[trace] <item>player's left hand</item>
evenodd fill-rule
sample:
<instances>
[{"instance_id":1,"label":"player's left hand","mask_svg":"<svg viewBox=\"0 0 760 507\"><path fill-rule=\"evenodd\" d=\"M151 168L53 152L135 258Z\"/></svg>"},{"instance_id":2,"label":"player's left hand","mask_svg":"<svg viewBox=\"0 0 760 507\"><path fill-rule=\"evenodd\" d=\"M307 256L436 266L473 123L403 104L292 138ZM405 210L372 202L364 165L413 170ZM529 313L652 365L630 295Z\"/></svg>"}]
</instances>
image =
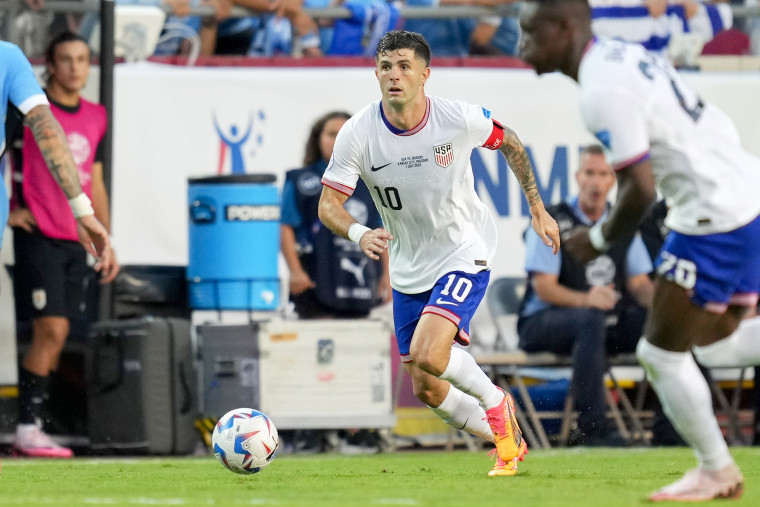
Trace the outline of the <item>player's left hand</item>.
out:
<instances>
[{"instance_id":1,"label":"player's left hand","mask_svg":"<svg viewBox=\"0 0 760 507\"><path fill-rule=\"evenodd\" d=\"M590 228L586 226L579 226L572 230L566 239L564 249L578 262L584 265L597 257L602 253L594 248L589 238L589 232Z\"/></svg>"},{"instance_id":2,"label":"player's left hand","mask_svg":"<svg viewBox=\"0 0 760 507\"><path fill-rule=\"evenodd\" d=\"M96 258L95 271L105 270L106 274L110 272L113 254L108 233L105 228L97 219L94 215L87 215L77 219L77 230L80 242L88 252Z\"/></svg>"},{"instance_id":3,"label":"player's left hand","mask_svg":"<svg viewBox=\"0 0 760 507\"><path fill-rule=\"evenodd\" d=\"M380 260L379 254L388 249L388 242L394 239L390 233L380 227L379 228L365 232L362 236L359 245L363 252L370 258L374 260Z\"/></svg>"},{"instance_id":4,"label":"player's left hand","mask_svg":"<svg viewBox=\"0 0 760 507\"><path fill-rule=\"evenodd\" d=\"M541 206L539 210L532 213L531 225L534 230L542 240L545 245L551 247L553 252L555 255L559 252L560 246L560 238L558 225L552 216Z\"/></svg>"}]
</instances>

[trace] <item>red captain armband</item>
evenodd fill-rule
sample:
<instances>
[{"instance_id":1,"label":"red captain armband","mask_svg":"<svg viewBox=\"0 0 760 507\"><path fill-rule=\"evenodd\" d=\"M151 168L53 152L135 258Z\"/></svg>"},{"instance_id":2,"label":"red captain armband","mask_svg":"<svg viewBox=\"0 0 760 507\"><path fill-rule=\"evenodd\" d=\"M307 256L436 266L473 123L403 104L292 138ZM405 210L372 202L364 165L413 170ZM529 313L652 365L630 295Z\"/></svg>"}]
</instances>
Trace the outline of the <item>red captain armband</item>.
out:
<instances>
[{"instance_id":1,"label":"red captain armband","mask_svg":"<svg viewBox=\"0 0 760 507\"><path fill-rule=\"evenodd\" d=\"M495 150L499 148L503 142L504 138L504 128L497 120L493 120L493 129L489 137L486 142L481 146L488 149Z\"/></svg>"}]
</instances>

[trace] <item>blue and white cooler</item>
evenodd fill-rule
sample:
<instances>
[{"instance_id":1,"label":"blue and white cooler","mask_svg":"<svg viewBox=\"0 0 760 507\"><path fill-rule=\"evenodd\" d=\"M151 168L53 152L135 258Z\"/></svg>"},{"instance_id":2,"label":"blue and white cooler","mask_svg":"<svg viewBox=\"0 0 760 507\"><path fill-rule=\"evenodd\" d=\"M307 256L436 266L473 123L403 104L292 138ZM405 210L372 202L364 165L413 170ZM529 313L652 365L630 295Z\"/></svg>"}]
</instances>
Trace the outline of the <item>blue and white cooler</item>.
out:
<instances>
[{"instance_id":1,"label":"blue and white cooler","mask_svg":"<svg viewBox=\"0 0 760 507\"><path fill-rule=\"evenodd\" d=\"M276 310L279 304L280 288L278 273L278 263L280 216L279 196L274 174L237 174L194 178L188 179L189 225L189 260L187 273L190 307L194 309L233 310Z\"/></svg>"}]
</instances>

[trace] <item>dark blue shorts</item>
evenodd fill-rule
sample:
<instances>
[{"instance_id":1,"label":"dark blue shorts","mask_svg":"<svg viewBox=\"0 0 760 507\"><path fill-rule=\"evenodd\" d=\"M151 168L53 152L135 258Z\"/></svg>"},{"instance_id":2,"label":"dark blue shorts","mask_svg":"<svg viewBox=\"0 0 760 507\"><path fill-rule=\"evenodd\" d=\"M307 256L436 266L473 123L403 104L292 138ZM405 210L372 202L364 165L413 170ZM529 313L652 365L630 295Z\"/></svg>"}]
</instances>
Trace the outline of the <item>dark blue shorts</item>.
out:
<instances>
[{"instance_id":1,"label":"dark blue shorts","mask_svg":"<svg viewBox=\"0 0 760 507\"><path fill-rule=\"evenodd\" d=\"M733 231L700 236L686 235L673 231L668 235L655 264L658 274L687 290L693 302L704 309L716 313L723 313L729 305L756 306L760 289L760 216L748 224Z\"/></svg>"},{"instance_id":2,"label":"dark blue shorts","mask_svg":"<svg viewBox=\"0 0 760 507\"><path fill-rule=\"evenodd\" d=\"M485 294L491 271L485 270L476 274L472 274L456 271L445 274L439 279L431 290L417 294L406 294L393 290L393 308L396 337L402 362L411 362L410 347L416 326L424 313L434 313L447 319L456 325L459 330L454 340L463 345L469 345L469 323Z\"/></svg>"}]
</instances>

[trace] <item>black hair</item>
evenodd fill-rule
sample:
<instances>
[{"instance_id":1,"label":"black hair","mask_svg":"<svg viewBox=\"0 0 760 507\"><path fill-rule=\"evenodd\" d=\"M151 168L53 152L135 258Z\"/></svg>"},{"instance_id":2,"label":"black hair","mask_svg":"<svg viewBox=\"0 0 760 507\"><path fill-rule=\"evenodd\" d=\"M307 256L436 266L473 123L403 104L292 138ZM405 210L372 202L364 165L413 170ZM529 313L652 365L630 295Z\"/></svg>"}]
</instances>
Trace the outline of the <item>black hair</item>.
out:
<instances>
[{"instance_id":1,"label":"black hair","mask_svg":"<svg viewBox=\"0 0 760 507\"><path fill-rule=\"evenodd\" d=\"M339 118L348 120L352 116L348 113L343 111L333 111L325 114L314 122L311 128L306 145L304 160L304 165L308 166L323 158L319 143L319 139L327 123L331 120Z\"/></svg>"},{"instance_id":2,"label":"black hair","mask_svg":"<svg viewBox=\"0 0 760 507\"><path fill-rule=\"evenodd\" d=\"M378 43L375 56L376 60L382 55L401 49L410 49L414 51L415 55L424 59L426 67L430 66L431 50L429 44L421 34L403 30L393 30L386 33Z\"/></svg>"},{"instance_id":3,"label":"black hair","mask_svg":"<svg viewBox=\"0 0 760 507\"><path fill-rule=\"evenodd\" d=\"M53 38L49 43L45 51L45 63L48 65L54 65L55 53L58 46L65 43L76 41L80 41L87 45L89 51L89 46L86 40L82 36L70 31L63 31ZM46 69L44 76L46 82L50 81L51 77Z\"/></svg>"}]
</instances>

